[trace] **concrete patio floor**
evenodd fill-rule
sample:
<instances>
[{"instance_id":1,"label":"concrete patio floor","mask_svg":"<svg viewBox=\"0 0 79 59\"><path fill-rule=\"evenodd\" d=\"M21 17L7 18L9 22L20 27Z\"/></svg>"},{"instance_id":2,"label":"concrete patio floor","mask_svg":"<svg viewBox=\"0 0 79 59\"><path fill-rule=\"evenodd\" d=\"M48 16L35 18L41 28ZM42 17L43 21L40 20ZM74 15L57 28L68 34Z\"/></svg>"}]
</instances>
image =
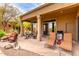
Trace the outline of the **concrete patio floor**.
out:
<instances>
[{"instance_id":1,"label":"concrete patio floor","mask_svg":"<svg viewBox=\"0 0 79 59\"><path fill-rule=\"evenodd\" d=\"M21 49L23 49L34 52L35 53L37 53L41 55L48 56L59 56L59 51L56 47L56 49L53 49L45 47L45 41L38 41L35 39L28 39L28 40L24 38L26 37L19 37L18 42L19 45ZM61 51L61 56L72 56L72 53L62 50ZM73 54L73 55L77 55L75 54L77 53ZM79 54L78 53L78 55L79 55Z\"/></svg>"},{"instance_id":2,"label":"concrete patio floor","mask_svg":"<svg viewBox=\"0 0 79 59\"><path fill-rule=\"evenodd\" d=\"M77 43L73 43L73 56L79 56L79 42L75 42Z\"/></svg>"},{"instance_id":3,"label":"concrete patio floor","mask_svg":"<svg viewBox=\"0 0 79 59\"><path fill-rule=\"evenodd\" d=\"M42 56L38 54L27 50L19 49L5 49L0 47L0 49L2 53L1 52L0 56Z\"/></svg>"}]
</instances>

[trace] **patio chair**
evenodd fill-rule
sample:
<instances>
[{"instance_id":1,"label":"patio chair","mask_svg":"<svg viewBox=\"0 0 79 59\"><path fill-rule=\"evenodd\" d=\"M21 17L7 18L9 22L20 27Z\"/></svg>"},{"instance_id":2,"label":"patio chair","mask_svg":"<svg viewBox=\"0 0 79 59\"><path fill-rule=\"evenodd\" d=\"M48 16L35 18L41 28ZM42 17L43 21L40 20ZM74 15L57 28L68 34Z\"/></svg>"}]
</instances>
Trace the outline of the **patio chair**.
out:
<instances>
[{"instance_id":1,"label":"patio chair","mask_svg":"<svg viewBox=\"0 0 79 59\"><path fill-rule=\"evenodd\" d=\"M5 36L1 37L1 41L8 41L9 36L10 38L11 33L6 34Z\"/></svg>"},{"instance_id":2,"label":"patio chair","mask_svg":"<svg viewBox=\"0 0 79 59\"><path fill-rule=\"evenodd\" d=\"M64 38L63 42L59 45L59 47L64 49L68 51L72 51L72 34L70 33L64 33Z\"/></svg>"},{"instance_id":3,"label":"patio chair","mask_svg":"<svg viewBox=\"0 0 79 59\"><path fill-rule=\"evenodd\" d=\"M48 40L46 44L48 46L46 47L51 47L52 46L53 47L55 43L55 33L53 32L51 32Z\"/></svg>"},{"instance_id":4,"label":"patio chair","mask_svg":"<svg viewBox=\"0 0 79 59\"><path fill-rule=\"evenodd\" d=\"M3 36L2 38L1 36L1 41L5 42L6 40L7 42L8 36Z\"/></svg>"},{"instance_id":5,"label":"patio chair","mask_svg":"<svg viewBox=\"0 0 79 59\"><path fill-rule=\"evenodd\" d=\"M33 39L36 39L37 37L37 33L33 32L32 35Z\"/></svg>"},{"instance_id":6,"label":"patio chair","mask_svg":"<svg viewBox=\"0 0 79 59\"><path fill-rule=\"evenodd\" d=\"M16 42L18 34L15 32L14 31L8 39L8 41L12 42Z\"/></svg>"}]
</instances>

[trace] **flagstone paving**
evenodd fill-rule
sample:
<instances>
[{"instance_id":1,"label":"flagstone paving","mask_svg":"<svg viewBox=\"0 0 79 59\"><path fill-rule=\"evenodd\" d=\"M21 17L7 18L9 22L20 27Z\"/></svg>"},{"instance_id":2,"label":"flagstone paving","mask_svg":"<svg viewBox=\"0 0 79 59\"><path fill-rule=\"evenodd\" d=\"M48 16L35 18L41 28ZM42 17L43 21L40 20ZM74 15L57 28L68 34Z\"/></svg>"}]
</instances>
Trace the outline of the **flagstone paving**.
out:
<instances>
[{"instance_id":1,"label":"flagstone paving","mask_svg":"<svg viewBox=\"0 0 79 59\"><path fill-rule=\"evenodd\" d=\"M0 49L0 56L5 56L5 55Z\"/></svg>"},{"instance_id":2,"label":"flagstone paving","mask_svg":"<svg viewBox=\"0 0 79 59\"><path fill-rule=\"evenodd\" d=\"M0 49L3 53L4 54L7 56L40 56L40 54L39 54L25 50L21 49L20 50L16 49L8 49L0 48ZM3 55L1 54L0 54L1 57Z\"/></svg>"}]
</instances>

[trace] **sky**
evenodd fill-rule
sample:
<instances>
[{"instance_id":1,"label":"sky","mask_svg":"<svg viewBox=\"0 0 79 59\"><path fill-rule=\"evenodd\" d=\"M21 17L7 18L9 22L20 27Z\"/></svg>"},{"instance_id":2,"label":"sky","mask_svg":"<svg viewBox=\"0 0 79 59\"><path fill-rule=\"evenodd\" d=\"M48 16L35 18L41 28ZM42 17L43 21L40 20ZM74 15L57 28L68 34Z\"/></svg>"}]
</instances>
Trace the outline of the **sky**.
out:
<instances>
[{"instance_id":1,"label":"sky","mask_svg":"<svg viewBox=\"0 0 79 59\"><path fill-rule=\"evenodd\" d=\"M17 7L19 10L20 8L20 11L24 13L29 11L39 6L40 5L42 4L39 3L13 3L15 4L11 4Z\"/></svg>"},{"instance_id":2,"label":"sky","mask_svg":"<svg viewBox=\"0 0 79 59\"><path fill-rule=\"evenodd\" d=\"M25 13L41 5L45 3L10 3L8 4L12 5L17 8L23 13ZM4 5L4 3L0 3L0 6Z\"/></svg>"}]
</instances>

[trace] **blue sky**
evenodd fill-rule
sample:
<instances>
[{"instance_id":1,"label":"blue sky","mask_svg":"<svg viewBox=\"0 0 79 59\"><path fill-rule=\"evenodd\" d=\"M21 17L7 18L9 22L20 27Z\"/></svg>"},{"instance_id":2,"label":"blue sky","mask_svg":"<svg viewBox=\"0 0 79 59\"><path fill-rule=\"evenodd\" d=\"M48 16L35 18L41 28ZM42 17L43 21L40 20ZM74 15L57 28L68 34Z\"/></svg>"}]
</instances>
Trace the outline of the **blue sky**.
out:
<instances>
[{"instance_id":1,"label":"blue sky","mask_svg":"<svg viewBox=\"0 0 79 59\"><path fill-rule=\"evenodd\" d=\"M12 5L14 5L18 8L23 12L26 12L31 10L39 6L41 4L39 3L15 3Z\"/></svg>"}]
</instances>

